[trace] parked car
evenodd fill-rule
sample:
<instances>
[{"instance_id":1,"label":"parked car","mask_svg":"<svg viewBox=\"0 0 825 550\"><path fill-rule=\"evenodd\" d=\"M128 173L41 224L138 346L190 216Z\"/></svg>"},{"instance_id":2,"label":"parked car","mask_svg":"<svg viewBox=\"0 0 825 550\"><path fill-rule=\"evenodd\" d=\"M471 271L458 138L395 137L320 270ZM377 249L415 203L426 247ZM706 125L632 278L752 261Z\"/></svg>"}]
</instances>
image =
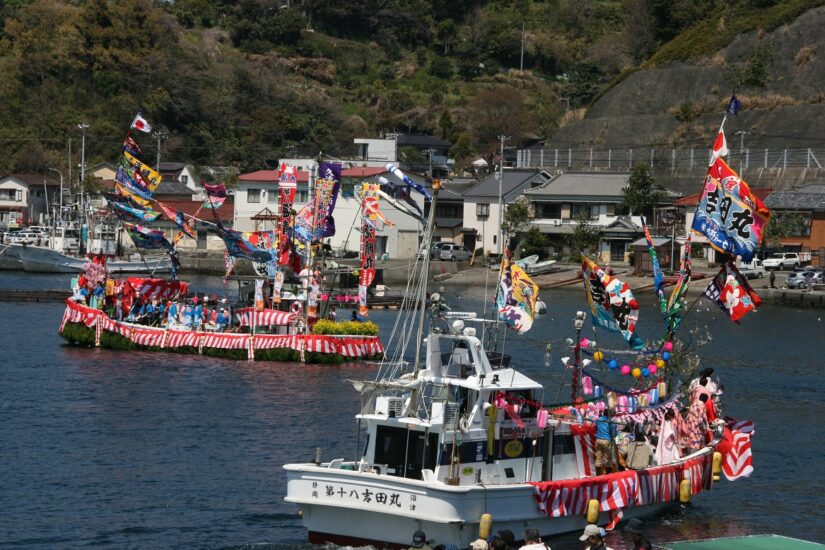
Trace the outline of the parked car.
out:
<instances>
[{"instance_id":1,"label":"parked car","mask_svg":"<svg viewBox=\"0 0 825 550\"><path fill-rule=\"evenodd\" d=\"M748 279L762 278L766 275L766 271L761 260L755 258L749 263L745 263L740 266L740 273Z\"/></svg>"},{"instance_id":2,"label":"parked car","mask_svg":"<svg viewBox=\"0 0 825 550\"><path fill-rule=\"evenodd\" d=\"M432 244L430 248L430 259L436 259L440 258L440 252L441 248L449 243L439 241ZM421 249L418 254L418 259L423 261L425 252Z\"/></svg>"},{"instance_id":3,"label":"parked car","mask_svg":"<svg viewBox=\"0 0 825 550\"><path fill-rule=\"evenodd\" d=\"M444 243L440 250L440 259L444 261L448 260L453 262L460 261L468 261L472 255L472 252L460 245L449 243Z\"/></svg>"},{"instance_id":4,"label":"parked car","mask_svg":"<svg viewBox=\"0 0 825 550\"><path fill-rule=\"evenodd\" d=\"M775 253L763 261L763 266L768 270L774 269L783 270L795 269L801 265L801 261L799 256L797 253L789 252L781 252L779 253Z\"/></svg>"},{"instance_id":5,"label":"parked car","mask_svg":"<svg viewBox=\"0 0 825 550\"><path fill-rule=\"evenodd\" d=\"M823 271L810 269L789 274L786 280L786 286L789 288L793 288L804 289L811 285L823 284Z\"/></svg>"}]
</instances>

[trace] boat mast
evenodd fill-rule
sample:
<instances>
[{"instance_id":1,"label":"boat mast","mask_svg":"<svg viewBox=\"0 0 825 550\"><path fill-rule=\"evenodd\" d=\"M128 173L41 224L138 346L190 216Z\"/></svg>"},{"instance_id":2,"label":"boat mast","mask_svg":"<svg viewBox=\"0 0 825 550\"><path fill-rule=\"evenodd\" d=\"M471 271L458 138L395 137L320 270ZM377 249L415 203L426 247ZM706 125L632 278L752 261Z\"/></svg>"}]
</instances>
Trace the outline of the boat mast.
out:
<instances>
[{"instance_id":1,"label":"boat mast","mask_svg":"<svg viewBox=\"0 0 825 550\"><path fill-rule=\"evenodd\" d=\"M441 180L433 180L432 184L433 190L433 197L431 203L424 239L426 246L424 249L425 253L422 275L425 281L419 296L418 305L420 314L418 330L416 340L414 371L416 377L420 369L420 353L423 340L423 332L429 277L429 271L431 251L430 250L435 221L435 216L438 194L441 187Z\"/></svg>"}]
</instances>

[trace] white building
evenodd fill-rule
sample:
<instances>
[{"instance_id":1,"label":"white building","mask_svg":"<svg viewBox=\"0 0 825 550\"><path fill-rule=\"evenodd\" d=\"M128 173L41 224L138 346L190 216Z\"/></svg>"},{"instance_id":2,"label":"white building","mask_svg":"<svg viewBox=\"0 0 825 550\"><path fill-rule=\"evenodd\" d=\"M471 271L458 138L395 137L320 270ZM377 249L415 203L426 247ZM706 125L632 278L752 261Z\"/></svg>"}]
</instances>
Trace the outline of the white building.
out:
<instances>
[{"instance_id":1,"label":"white building","mask_svg":"<svg viewBox=\"0 0 825 550\"><path fill-rule=\"evenodd\" d=\"M20 228L30 225L44 225L50 219L49 205L54 204L59 201L60 185L59 181L47 176L32 174L12 174L0 179L0 225L10 229Z\"/></svg>"}]
</instances>

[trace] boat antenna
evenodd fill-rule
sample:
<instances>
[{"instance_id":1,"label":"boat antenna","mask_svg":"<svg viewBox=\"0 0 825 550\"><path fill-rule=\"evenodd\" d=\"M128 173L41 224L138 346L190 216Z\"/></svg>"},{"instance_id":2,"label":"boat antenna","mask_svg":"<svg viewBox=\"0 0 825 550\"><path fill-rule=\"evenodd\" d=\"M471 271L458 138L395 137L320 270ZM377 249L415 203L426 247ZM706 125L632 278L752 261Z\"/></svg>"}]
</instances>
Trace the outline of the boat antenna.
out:
<instances>
[{"instance_id":1,"label":"boat antenna","mask_svg":"<svg viewBox=\"0 0 825 550\"><path fill-rule=\"evenodd\" d=\"M424 236L424 240L426 244L422 274L425 282L421 287L421 292L418 298L418 305L420 314L416 341L414 371L414 379L420 369L420 358L421 346L423 339L423 334L424 320L426 312L426 302L428 293L429 271L431 251L430 250L435 221L435 214L439 190L441 189L441 180L432 180L433 196L430 207L427 226Z\"/></svg>"}]
</instances>

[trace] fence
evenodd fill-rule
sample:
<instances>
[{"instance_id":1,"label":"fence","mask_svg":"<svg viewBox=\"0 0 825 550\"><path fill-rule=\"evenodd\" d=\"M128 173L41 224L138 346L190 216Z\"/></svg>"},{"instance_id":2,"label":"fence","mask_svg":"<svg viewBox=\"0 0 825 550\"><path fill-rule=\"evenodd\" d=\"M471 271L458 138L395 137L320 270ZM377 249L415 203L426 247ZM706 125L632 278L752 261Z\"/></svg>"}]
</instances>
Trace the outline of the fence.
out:
<instances>
[{"instance_id":1,"label":"fence","mask_svg":"<svg viewBox=\"0 0 825 550\"><path fill-rule=\"evenodd\" d=\"M652 169L678 171L706 167L711 159L711 151L705 148L699 149L636 148L622 149L572 149L530 148L517 151L516 168L561 168L565 169L629 171L633 165L642 162L648 164ZM757 149L731 150L727 158L728 164L735 168L755 169L822 168L825 161L825 149L800 148L774 149Z\"/></svg>"}]
</instances>

